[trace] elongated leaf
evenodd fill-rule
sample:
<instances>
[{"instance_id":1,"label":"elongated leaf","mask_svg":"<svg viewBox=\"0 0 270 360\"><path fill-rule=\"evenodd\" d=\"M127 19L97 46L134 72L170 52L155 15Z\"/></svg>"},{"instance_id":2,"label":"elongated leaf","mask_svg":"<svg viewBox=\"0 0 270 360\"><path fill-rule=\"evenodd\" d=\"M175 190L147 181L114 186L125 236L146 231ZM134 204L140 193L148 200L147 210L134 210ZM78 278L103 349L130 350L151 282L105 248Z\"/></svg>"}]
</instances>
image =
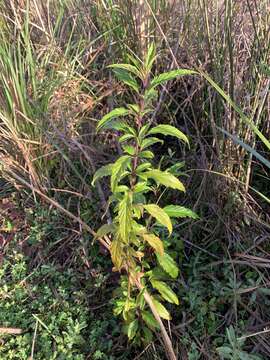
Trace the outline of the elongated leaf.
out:
<instances>
[{"instance_id":1,"label":"elongated leaf","mask_svg":"<svg viewBox=\"0 0 270 360\"><path fill-rule=\"evenodd\" d=\"M135 147L131 145L123 145L122 147L125 153L129 154L130 155L134 155L136 151Z\"/></svg>"},{"instance_id":2,"label":"elongated leaf","mask_svg":"<svg viewBox=\"0 0 270 360\"><path fill-rule=\"evenodd\" d=\"M174 205L167 205L167 206L162 209L171 217L182 218L183 218L187 217L195 219L198 219L199 217L196 213L189 209L182 206Z\"/></svg>"},{"instance_id":3,"label":"elongated leaf","mask_svg":"<svg viewBox=\"0 0 270 360\"><path fill-rule=\"evenodd\" d=\"M143 140L141 145L141 149L144 149L148 147L153 145L154 144L160 142L158 143L163 143L163 141L157 138L153 137L148 137L150 138L147 138Z\"/></svg>"},{"instance_id":4,"label":"elongated leaf","mask_svg":"<svg viewBox=\"0 0 270 360\"><path fill-rule=\"evenodd\" d=\"M153 152L149 151L150 150L146 150L139 153L139 155L140 158L150 159L154 158L154 156Z\"/></svg>"},{"instance_id":5,"label":"elongated leaf","mask_svg":"<svg viewBox=\"0 0 270 360\"><path fill-rule=\"evenodd\" d=\"M168 229L170 235L172 232L172 224L170 218L165 212L164 210L157 205L155 204L149 204L147 205L143 205L146 211L152 216L160 223Z\"/></svg>"},{"instance_id":6,"label":"elongated leaf","mask_svg":"<svg viewBox=\"0 0 270 360\"><path fill-rule=\"evenodd\" d=\"M135 137L134 136L133 134L126 134L122 135L118 140L120 144L121 143L123 142L131 139Z\"/></svg>"},{"instance_id":7,"label":"elongated leaf","mask_svg":"<svg viewBox=\"0 0 270 360\"><path fill-rule=\"evenodd\" d=\"M151 190L150 187L148 187L146 182L138 182L134 187L133 191L135 192L133 193L147 192Z\"/></svg>"},{"instance_id":8,"label":"elongated leaf","mask_svg":"<svg viewBox=\"0 0 270 360\"><path fill-rule=\"evenodd\" d=\"M136 104L128 104L128 108L131 110L132 110L133 113L138 114L140 113L140 107Z\"/></svg>"},{"instance_id":9,"label":"elongated leaf","mask_svg":"<svg viewBox=\"0 0 270 360\"><path fill-rule=\"evenodd\" d=\"M138 77L142 79L142 75L138 69L134 66L129 64L118 63L120 64L113 64L108 66L108 68L119 69L125 70L131 73L132 73Z\"/></svg>"},{"instance_id":10,"label":"elongated leaf","mask_svg":"<svg viewBox=\"0 0 270 360\"><path fill-rule=\"evenodd\" d=\"M150 344L152 342L153 338L153 333L148 327L144 326L142 328L143 333L144 337L143 335L143 341L147 343L148 344Z\"/></svg>"},{"instance_id":11,"label":"elongated leaf","mask_svg":"<svg viewBox=\"0 0 270 360\"><path fill-rule=\"evenodd\" d=\"M178 70L174 70L167 72L163 73L155 77L151 82L151 88L155 87L166 82L175 78L179 76L189 75L196 74L196 71L191 70L187 69L176 69Z\"/></svg>"},{"instance_id":12,"label":"elongated leaf","mask_svg":"<svg viewBox=\"0 0 270 360\"><path fill-rule=\"evenodd\" d=\"M111 172L111 189L113 193L119 181L121 176L126 169L131 160L131 158L129 155L126 155L122 156L113 164Z\"/></svg>"},{"instance_id":13,"label":"elongated leaf","mask_svg":"<svg viewBox=\"0 0 270 360\"><path fill-rule=\"evenodd\" d=\"M145 61L145 67L148 72L151 70L154 60L155 62L156 54L156 48L154 42L152 42L148 50Z\"/></svg>"},{"instance_id":14,"label":"elongated leaf","mask_svg":"<svg viewBox=\"0 0 270 360\"><path fill-rule=\"evenodd\" d=\"M140 174L144 177L153 179L157 183L159 183L165 186L185 192L185 188L184 186L175 176L168 172L164 172L157 169L155 169L142 173L144 174Z\"/></svg>"},{"instance_id":15,"label":"elongated leaf","mask_svg":"<svg viewBox=\"0 0 270 360\"><path fill-rule=\"evenodd\" d=\"M232 107L240 116L241 118L252 130L261 140L267 148L268 149L270 149L270 142L261 132L258 128L243 112L240 107L236 105L232 100L229 95L227 95L221 87L210 78L210 76L202 71L198 71L214 88Z\"/></svg>"},{"instance_id":16,"label":"elongated leaf","mask_svg":"<svg viewBox=\"0 0 270 360\"><path fill-rule=\"evenodd\" d=\"M119 69L115 68L113 70L117 78L125 84L127 85L137 92L139 91L139 86L137 82L133 77L128 71L123 69Z\"/></svg>"},{"instance_id":17,"label":"elongated leaf","mask_svg":"<svg viewBox=\"0 0 270 360\"><path fill-rule=\"evenodd\" d=\"M155 319L153 315L148 311L144 311L146 310L142 311L142 317L144 321L150 329L152 329L159 328L159 324L158 323Z\"/></svg>"},{"instance_id":18,"label":"elongated leaf","mask_svg":"<svg viewBox=\"0 0 270 360\"><path fill-rule=\"evenodd\" d=\"M129 114L129 110L125 108L121 107L123 108L116 108L111 111L104 116L98 123L97 127L97 131L101 130L104 127L108 124L108 122L112 121L112 120L121 116L125 116Z\"/></svg>"},{"instance_id":19,"label":"elongated leaf","mask_svg":"<svg viewBox=\"0 0 270 360\"><path fill-rule=\"evenodd\" d=\"M152 165L150 162L146 162L141 164L137 167L136 172L136 174L138 174L147 169L150 169Z\"/></svg>"},{"instance_id":20,"label":"elongated leaf","mask_svg":"<svg viewBox=\"0 0 270 360\"><path fill-rule=\"evenodd\" d=\"M245 143L236 136L231 134L225 130L220 128L217 128L229 137L236 143L240 145L253 155L266 166L270 169L270 163L266 158L261 155L253 148L249 145Z\"/></svg>"},{"instance_id":21,"label":"elongated leaf","mask_svg":"<svg viewBox=\"0 0 270 360\"><path fill-rule=\"evenodd\" d=\"M119 228L121 239L126 243L128 243L130 231L131 231L132 217L131 205L128 193L124 194L124 198L120 201L119 206L118 216L119 224Z\"/></svg>"},{"instance_id":22,"label":"elongated leaf","mask_svg":"<svg viewBox=\"0 0 270 360\"><path fill-rule=\"evenodd\" d=\"M112 171L113 164L110 164L103 166L96 171L93 177L93 179L91 183L92 186L94 186L95 182L99 179L103 177L111 175Z\"/></svg>"},{"instance_id":23,"label":"elongated leaf","mask_svg":"<svg viewBox=\"0 0 270 360\"><path fill-rule=\"evenodd\" d=\"M139 132L139 138L141 139L145 136L149 129L150 125L149 123L143 126L142 127Z\"/></svg>"},{"instance_id":24,"label":"elongated leaf","mask_svg":"<svg viewBox=\"0 0 270 360\"><path fill-rule=\"evenodd\" d=\"M161 124L151 129L148 133L149 135L152 134L160 134L173 136L179 139L185 141L183 142L189 143L187 136L185 134L175 127L170 125L165 124Z\"/></svg>"},{"instance_id":25,"label":"elongated leaf","mask_svg":"<svg viewBox=\"0 0 270 360\"><path fill-rule=\"evenodd\" d=\"M156 309L160 317L167 320L171 320L171 317L168 311L167 310L158 300L154 299L153 298L153 302Z\"/></svg>"},{"instance_id":26,"label":"elongated leaf","mask_svg":"<svg viewBox=\"0 0 270 360\"><path fill-rule=\"evenodd\" d=\"M159 237L158 237L153 234L143 234L143 237L144 239L158 254L163 255L164 253L164 249L163 244Z\"/></svg>"},{"instance_id":27,"label":"elongated leaf","mask_svg":"<svg viewBox=\"0 0 270 360\"><path fill-rule=\"evenodd\" d=\"M164 282L156 280L151 280L151 283L154 288L158 290L163 298L167 301L174 304L179 305L179 301L176 295L172 289Z\"/></svg>"},{"instance_id":28,"label":"elongated leaf","mask_svg":"<svg viewBox=\"0 0 270 360\"><path fill-rule=\"evenodd\" d=\"M123 251L121 242L117 238L113 240L110 247L111 256L113 263L117 270L118 270L121 268L123 261Z\"/></svg>"},{"instance_id":29,"label":"elongated leaf","mask_svg":"<svg viewBox=\"0 0 270 360\"><path fill-rule=\"evenodd\" d=\"M173 278L177 278L178 276L179 270L176 263L170 255L166 253L165 252L163 256L157 254L157 258L160 265L166 273L172 277Z\"/></svg>"},{"instance_id":30,"label":"elongated leaf","mask_svg":"<svg viewBox=\"0 0 270 360\"><path fill-rule=\"evenodd\" d=\"M137 319L135 319L135 320L131 322L128 326L127 333L128 337L130 340L134 338L137 332L139 324Z\"/></svg>"}]
</instances>

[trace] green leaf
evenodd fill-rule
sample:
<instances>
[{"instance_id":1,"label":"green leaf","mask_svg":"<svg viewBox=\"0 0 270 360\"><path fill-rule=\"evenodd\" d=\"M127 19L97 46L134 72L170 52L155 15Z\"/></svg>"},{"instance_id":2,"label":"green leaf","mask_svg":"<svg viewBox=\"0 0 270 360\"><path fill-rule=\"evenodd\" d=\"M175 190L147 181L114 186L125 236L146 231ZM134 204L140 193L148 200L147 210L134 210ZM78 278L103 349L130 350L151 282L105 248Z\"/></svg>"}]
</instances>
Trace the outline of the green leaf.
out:
<instances>
[{"instance_id":1,"label":"green leaf","mask_svg":"<svg viewBox=\"0 0 270 360\"><path fill-rule=\"evenodd\" d=\"M132 156L134 155L136 150L134 146L130 145L123 145L122 147L125 153L126 153Z\"/></svg>"},{"instance_id":2,"label":"green leaf","mask_svg":"<svg viewBox=\"0 0 270 360\"><path fill-rule=\"evenodd\" d=\"M216 349L219 355L221 356L225 359L232 359L233 352L231 348L227 346L224 346L220 347Z\"/></svg>"},{"instance_id":3,"label":"green leaf","mask_svg":"<svg viewBox=\"0 0 270 360\"><path fill-rule=\"evenodd\" d=\"M153 134L160 134L173 136L179 139L185 141L183 142L189 143L187 136L185 134L175 127L170 125L165 124L161 124L151 129L148 133L148 135Z\"/></svg>"},{"instance_id":4,"label":"green leaf","mask_svg":"<svg viewBox=\"0 0 270 360\"><path fill-rule=\"evenodd\" d=\"M221 87L210 78L210 76L202 71L198 71L215 89L231 106L240 116L241 118L252 130L261 140L267 148L268 149L270 149L270 142L262 133L258 128L253 122L253 121L249 119L230 97L230 96L225 93Z\"/></svg>"},{"instance_id":5,"label":"green leaf","mask_svg":"<svg viewBox=\"0 0 270 360\"><path fill-rule=\"evenodd\" d=\"M114 192L117 185L120 180L120 178L123 173L126 169L131 160L131 157L128 155L123 155L125 156L121 156L112 166L111 175L111 188L112 192Z\"/></svg>"},{"instance_id":6,"label":"green leaf","mask_svg":"<svg viewBox=\"0 0 270 360\"><path fill-rule=\"evenodd\" d=\"M130 340L134 338L137 332L138 328L138 321L136 318L135 320L131 322L128 326L127 333L128 337Z\"/></svg>"},{"instance_id":7,"label":"green leaf","mask_svg":"<svg viewBox=\"0 0 270 360\"><path fill-rule=\"evenodd\" d=\"M164 172L157 169L155 169L143 173L141 174L143 177L150 178L163 185L171 188L180 190L185 192L185 188L184 186L175 176L168 172Z\"/></svg>"},{"instance_id":8,"label":"green leaf","mask_svg":"<svg viewBox=\"0 0 270 360\"><path fill-rule=\"evenodd\" d=\"M158 237L153 234L143 234L143 237L146 242L155 250L157 254L163 255L164 253L164 249L163 244L159 237Z\"/></svg>"},{"instance_id":9,"label":"green leaf","mask_svg":"<svg viewBox=\"0 0 270 360\"><path fill-rule=\"evenodd\" d=\"M121 107L123 108L116 108L111 111L108 113L98 122L97 127L97 131L98 131L107 125L107 123L118 117L123 116L124 116L128 115L130 111L128 109Z\"/></svg>"},{"instance_id":10,"label":"green leaf","mask_svg":"<svg viewBox=\"0 0 270 360\"><path fill-rule=\"evenodd\" d=\"M136 76L142 79L143 78L142 75L138 69L134 66L130 64L111 64L113 65L109 65L108 68L119 69L125 70L129 72L134 74Z\"/></svg>"},{"instance_id":11,"label":"green leaf","mask_svg":"<svg viewBox=\"0 0 270 360\"><path fill-rule=\"evenodd\" d=\"M146 205L143 205L143 206L148 213L152 216L160 223L168 229L170 235L172 232L172 224L170 218L165 212L164 210L157 205L155 204L150 204Z\"/></svg>"},{"instance_id":12,"label":"green leaf","mask_svg":"<svg viewBox=\"0 0 270 360\"><path fill-rule=\"evenodd\" d=\"M128 107L135 115L140 113L140 107L136 104L128 104Z\"/></svg>"},{"instance_id":13,"label":"green leaf","mask_svg":"<svg viewBox=\"0 0 270 360\"><path fill-rule=\"evenodd\" d=\"M179 305L179 301L176 295L173 291L165 282L159 281L152 279L151 282L152 286L159 291L162 297L167 301L174 304Z\"/></svg>"},{"instance_id":14,"label":"green leaf","mask_svg":"<svg viewBox=\"0 0 270 360\"><path fill-rule=\"evenodd\" d=\"M198 219L199 217L196 213L189 209L182 206L174 205L168 205L163 208L163 209L168 215L170 217L182 218L187 217L195 219Z\"/></svg>"},{"instance_id":15,"label":"green leaf","mask_svg":"<svg viewBox=\"0 0 270 360\"><path fill-rule=\"evenodd\" d=\"M129 187L125 185L119 185L118 187L117 185L114 191L116 193L124 193L128 191L129 191Z\"/></svg>"},{"instance_id":16,"label":"green leaf","mask_svg":"<svg viewBox=\"0 0 270 360\"><path fill-rule=\"evenodd\" d=\"M143 151L139 153L139 157L142 158L150 159L154 158L154 156L153 152L149 151L145 150L147 151Z\"/></svg>"},{"instance_id":17,"label":"green leaf","mask_svg":"<svg viewBox=\"0 0 270 360\"><path fill-rule=\"evenodd\" d=\"M113 164L110 164L103 166L96 171L93 177L93 179L91 183L92 186L94 186L95 182L99 179L103 177L111 175L112 171Z\"/></svg>"},{"instance_id":18,"label":"green leaf","mask_svg":"<svg viewBox=\"0 0 270 360\"><path fill-rule=\"evenodd\" d=\"M144 296L145 288L143 288L138 295L136 299L136 305L139 306L140 309L143 310L145 306L145 301Z\"/></svg>"},{"instance_id":19,"label":"green leaf","mask_svg":"<svg viewBox=\"0 0 270 360\"><path fill-rule=\"evenodd\" d=\"M107 235L109 233L113 233L115 230L115 225L113 224L105 224L101 226L98 230L96 234L95 238L102 237L105 235Z\"/></svg>"},{"instance_id":20,"label":"green leaf","mask_svg":"<svg viewBox=\"0 0 270 360\"><path fill-rule=\"evenodd\" d=\"M151 330L148 328L144 326L143 325L142 329L144 337L143 336L144 341L148 344L152 342L153 338L153 334Z\"/></svg>"},{"instance_id":21,"label":"green leaf","mask_svg":"<svg viewBox=\"0 0 270 360\"><path fill-rule=\"evenodd\" d=\"M128 59L132 62L130 63L133 63L137 69L140 69L142 64L141 60L137 57L136 58L132 55L129 52L127 55Z\"/></svg>"},{"instance_id":22,"label":"green leaf","mask_svg":"<svg viewBox=\"0 0 270 360\"><path fill-rule=\"evenodd\" d=\"M139 139L141 139L145 136L149 129L150 125L151 124L147 124L143 126L142 127L139 132Z\"/></svg>"},{"instance_id":23,"label":"green leaf","mask_svg":"<svg viewBox=\"0 0 270 360\"><path fill-rule=\"evenodd\" d=\"M183 173L182 172L181 169L185 166L185 162L180 162L176 163L165 170L167 171L173 174L173 175L178 176Z\"/></svg>"},{"instance_id":24,"label":"green leaf","mask_svg":"<svg viewBox=\"0 0 270 360\"><path fill-rule=\"evenodd\" d=\"M192 70L186 69L176 69L178 70L174 70L167 72L163 73L153 78L150 85L151 87L152 88L164 83L175 78L179 76L189 75L196 74L196 72Z\"/></svg>"},{"instance_id":25,"label":"green leaf","mask_svg":"<svg viewBox=\"0 0 270 360\"><path fill-rule=\"evenodd\" d=\"M267 167L270 169L270 161L269 161L264 157L261 155L253 148L249 145L245 143L236 136L231 134L225 130L218 127L218 129L228 136L236 143L240 145L244 148L254 156L260 161ZM269 149L270 151L270 148Z\"/></svg>"},{"instance_id":26,"label":"green leaf","mask_svg":"<svg viewBox=\"0 0 270 360\"><path fill-rule=\"evenodd\" d=\"M153 41L149 47L145 60L145 68L147 71L148 73L151 69L154 61L155 61L156 55L156 48L154 43Z\"/></svg>"},{"instance_id":27,"label":"green leaf","mask_svg":"<svg viewBox=\"0 0 270 360\"><path fill-rule=\"evenodd\" d=\"M142 318L149 328L152 329L159 328L159 324L158 323L152 314L148 311L142 311Z\"/></svg>"},{"instance_id":28,"label":"green leaf","mask_svg":"<svg viewBox=\"0 0 270 360\"><path fill-rule=\"evenodd\" d=\"M122 245L118 238L117 238L113 240L110 246L111 257L114 265L115 265L116 269L119 270L121 268L123 260L123 252Z\"/></svg>"},{"instance_id":29,"label":"green leaf","mask_svg":"<svg viewBox=\"0 0 270 360\"><path fill-rule=\"evenodd\" d=\"M173 278L177 278L179 273L179 271L178 267L176 263L169 254L165 253L164 254L163 256L156 254L157 258L160 265L162 267L165 272Z\"/></svg>"},{"instance_id":30,"label":"green leaf","mask_svg":"<svg viewBox=\"0 0 270 360\"><path fill-rule=\"evenodd\" d=\"M141 149L144 149L148 147L153 145L154 144L160 142L158 143L163 143L163 141L157 138L153 137L148 137L150 138L147 138L143 140L141 145Z\"/></svg>"},{"instance_id":31,"label":"green leaf","mask_svg":"<svg viewBox=\"0 0 270 360\"><path fill-rule=\"evenodd\" d=\"M128 243L130 231L131 231L132 217L131 205L129 195L127 192L124 196L124 198L120 201L119 206L118 214L119 228L119 232L122 240L126 243Z\"/></svg>"},{"instance_id":32,"label":"green leaf","mask_svg":"<svg viewBox=\"0 0 270 360\"><path fill-rule=\"evenodd\" d=\"M171 317L168 311L167 310L158 300L154 299L153 298L153 302L156 309L160 317L167 320L171 320Z\"/></svg>"},{"instance_id":33,"label":"green leaf","mask_svg":"<svg viewBox=\"0 0 270 360\"><path fill-rule=\"evenodd\" d=\"M126 70L118 68L113 69L113 70L117 78L122 82L127 85L138 93L139 91L139 86L137 82L130 73Z\"/></svg>"},{"instance_id":34,"label":"green leaf","mask_svg":"<svg viewBox=\"0 0 270 360\"><path fill-rule=\"evenodd\" d=\"M152 189L149 188L151 187L148 187L146 182L138 182L134 187L133 191L135 192L133 193L142 193L147 192Z\"/></svg>"},{"instance_id":35,"label":"green leaf","mask_svg":"<svg viewBox=\"0 0 270 360\"><path fill-rule=\"evenodd\" d=\"M150 169L152 165L150 162L146 162L141 164L137 167L136 172L136 174L138 174L143 171L147 169Z\"/></svg>"},{"instance_id":36,"label":"green leaf","mask_svg":"<svg viewBox=\"0 0 270 360\"><path fill-rule=\"evenodd\" d=\"M118 143L122 143L123 142L131 139L135 137L134 136L133 134L125 134L121 136L118 141L120 142Z\"/></svg>"}]
</instances>

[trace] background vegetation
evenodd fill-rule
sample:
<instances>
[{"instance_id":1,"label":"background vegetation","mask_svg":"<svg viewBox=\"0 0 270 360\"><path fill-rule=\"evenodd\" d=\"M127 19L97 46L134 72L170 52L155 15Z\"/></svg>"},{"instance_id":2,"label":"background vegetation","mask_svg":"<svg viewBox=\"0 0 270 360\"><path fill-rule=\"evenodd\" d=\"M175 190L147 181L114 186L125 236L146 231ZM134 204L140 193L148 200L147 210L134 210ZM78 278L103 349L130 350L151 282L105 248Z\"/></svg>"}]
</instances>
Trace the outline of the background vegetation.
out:
<instances>
[{"instance_id":1,"label":"background vegetation","mask_svg":"<svg viewBox=\"0 0 270 360\"><path fill-rule=\"evenodd\" d=\"M226 101L209 82L199 76L176 79L161 89L153 118L154 122L173 124L189 136L191 146L190 151L175 139L155 147L155 154L168 165L184 162L180 171L187 190L185 195L178 195L173 201L195 210L200 219L186 220L176 227L169 245L170 251L181 268L180 277L172 285L180 300L180 306L171 306L173 320L168 328L179 359L270 359L269 334L269 200L270 196L269 173L269 134L269 89L270 5L268 0L183 0L179 1L87 0L40 1L36 0L0 0L0 164L1 168L0 303L0 358L6 359L165 359L164 353L157 339L146 347L133 346L121 332L121 323L112 314L115 287L120 277L111 270L110 258L104 249L94 241L90 230L111 218L106 203L110 191L105 179L97 189L90 186L95 169L114 160L120 152L114 133L96 135L95 127L98 120L111 109L129 102L130 94L113 76L107 66L112 63L127 62L129 51L141 58L149 42L155 41L159 55L154 68L155 74L180 67L206 72L229 96L234 103ZM2 328L15 330L8 335ZM239 114L234 104L239 106L243 114Z\"/></svg>"}]
</instances>

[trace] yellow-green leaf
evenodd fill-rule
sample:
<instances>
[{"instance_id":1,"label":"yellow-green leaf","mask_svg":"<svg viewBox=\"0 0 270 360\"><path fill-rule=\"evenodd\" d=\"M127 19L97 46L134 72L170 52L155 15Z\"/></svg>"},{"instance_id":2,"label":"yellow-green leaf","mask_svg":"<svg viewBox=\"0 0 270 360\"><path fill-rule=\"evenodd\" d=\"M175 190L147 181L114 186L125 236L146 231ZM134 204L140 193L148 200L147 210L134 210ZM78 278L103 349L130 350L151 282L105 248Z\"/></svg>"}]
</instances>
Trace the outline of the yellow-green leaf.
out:
<instances>
[{"instance_id":1,"label":"yellow-green leaf","mask_svg":"<svg viewBox=\"0 0 270 360\"><path fill-rule=\"evenodd\" d=\"M181 131L175 127L170 125L165 124L161 124L151 129L148 133L148 135L153 134L161 134L166 136L168 135L173 136L179 139L185 141L183 142L189 143L187 136Z\"/></svg>"},{"instance_id":2,"label":"yellow-green leaf","mask_svg":"<svg viewBox=\"0 0 270 360\"><path fill-rule=\"evenodd\" d=\"M151 178L157 182L165 186L185 192L185 188L184 186L175 176L168 172L164 172L157 169L152 170L148 171L147 171L140 175L147 178Z\"/></svg>"},{"instance_id":3,"label":"yellow-green leaf","mask_svg":"<svg viewBox=\"0 0 270 360\"><path fill-rule=\"evenodd\" d=\"M164 210L157 205L155 204L150 204L148 205L144 205L145 210L152 216L160 223L168 229L170 235L172 232L172 224L170 218L165 212Z\"/></svg>"},{"instance_id":4,"label":"yellow-green leaf","mask_svg":"<svg viewBox=\"0 0 270 360\"><path fill-rule=\"evenodd\" d=\"M155 62L156 54L156 47L154 43L155 42L152 42L148 49L147 54L145 60L145 67L148 72L151 70L154 60Z\"/></svg>"},{"instance_id":5,"label":"yellow-green leaf","mask_svg":"<svg viewBox=\"0 0 270 360\"><path fill-rule=\"evenodd\" d=\"M154 299L153 298L153 302L156 309L160 317L167 320L171 320L171 317L168 311L167 310L158 300Z\"/></svg>"},{"instance_id":6,"label":"yellow-green leaf","mask_svg":"<svg viewBox=\"0 0 270 360\"><path fill-rule=\"evenodd\" d=\"M127 167L131 160L131 157L128 155L123 155L125 156L121 156L112 166L111 171L111 188L112 192L114 192L117 185L121 177L121 176Z\"/></svg>"},{"instance_id":7,"label":"yellow-green leaf","mask_svg":"<svg viewBox=\"0 0 270 360\"><path fill-rule=\"evenodd\" d=\"M159 328L159 324L158 323L155 319L153 315L148 311L144 311L146 310L142 311L142 317L144 321L147 325L148 327L152 329L157 328Z\"/></svg>"},{"instance_id":8,"label":"yellow-green leaf","mask_svg":"<svg viewBox=\"0 0 270 360\"><path fill-rule=\"evenodd\" d=\"M124 196L124 198L120 201L119 206L118 214L119 228L119 232L122 240L126 243L128 243L129 235L131 230L132 218L132 214L130 201L128 192Z\"/></svg>"},{"instance_id":9,"label":"yellow-green leaf","mask_svg":"<svg viewBox=\"0 0 270 360\"><path fill-rule=\"evenodd\" d=\"M158 237L153 234L143 234L143 237L146 242L147 240L147 242L158 254L163 255L164 253L164 249L163 244L159 237Z\"/></svg>"},{"instance_id":10,"label":"yellow-green leaf","mask_svg":"<svg viewBox=\"0 0 270 360\"><path fill-rule=\"evenodd\" d=\"M172 277L173 278L177 278L179 271L178 267L176 263L170 255L166 253L165 252L162 256L157 254L157 258L160 265L166 273Z\"/></svg>"},{"instance_id":11,"label":"yellow-green leaf","mask_svg":"<svg viewBox=\"0 0 270 360\"><path fill-rule=\"evenodd\" d=\"M174 292L165 282L159 281L152 279L151 282L152 286L159 291L162 297L167 301L174 304L179 305L179 301L175 293Z\"/></svg>"},{"instance_id":12,"label":"yellow-green leaf","mask_svg":"<svg viewBox=\"0 0 270 360\"><path fill-rule=\"evenodd\" d=\"M192 70L186 69L178 69L163 73L155 77L154 78L151 82L151 86L152 88L163 83L173 79L179 76L196 74L196 72Z\"/></svg>"},{"instance_id":13,"label":"yellow-green leaf","mask_svg":"<svg viewBox=\"0 0 270 360\"><path fill-rule=\"evenodd\" d=\"M103 177L111 175L112 169L113 164L109 164L104 166L103 166L96 171L93 177L93 179L91 185L94 186L95 182L99 179Z\"/></svg>"},{"instance_id":14,"label":"yellow-green leaf","mask_svg":"<svg viewBox=\"0 0 270 360\"><path fill-rule=\"evenodd\" d=\"M121 268L123 260L123 251L121 241L120 243L119 239L116 239L112 241L110 248L111 256L113 263L117 270L118 270Z\"/></svg>"},{"instance_id":15,"label":"yellow-green leaf","mask_svg":"<svg viewBox=\"0 0 270 360\"><path fill-rule=\"evenodd\" d=\"M135 320L130 323L129 323L128 327L127 332L128 337L130 340L134 338L137 332L138 328L138 326L139 324L137 319L135 319Z\"/></svg>"},{"instance_id":16,"label":"yellow-green leaf","mask_svg":"<svg viewBox=\"0 0 270 360\"><path fill-rule=\"evenodd\" d=\"M143 77L140 71L134 66L130 64L126 64L121 63L117 64L113 64L108 66L108 68L121 69L122 69L134 74L136 76L142 79Z\"/></svg>"},{"instance_id":17,"label":"yellow-green leaf","mask_svg":"<svg viewBox=\"0 0 270 360\"><path fill-rule=\"evenodd\" d=\"M182 206L176 205L168 205L163 208L163 210L171 217L182 218L187 217L195 219L198 219L199 217L196 213L189 209Z\"/></svg>"},{"instance_id":18,"label":"yellow-green leaf","mask_svg":"<svg viewBox=\"0 0 270 360\"><path fill-rule=\"evenodd\" d=\"M98 123L97 127L97 131L98 131L103 128L103 127L107 125L107 123L116 118L121 117L119 116L124 116L128 114L129 114L129 110L125 108L121 107L123 108L116 108L111 111L104 116Z\"/></svg>"}]
</instances>

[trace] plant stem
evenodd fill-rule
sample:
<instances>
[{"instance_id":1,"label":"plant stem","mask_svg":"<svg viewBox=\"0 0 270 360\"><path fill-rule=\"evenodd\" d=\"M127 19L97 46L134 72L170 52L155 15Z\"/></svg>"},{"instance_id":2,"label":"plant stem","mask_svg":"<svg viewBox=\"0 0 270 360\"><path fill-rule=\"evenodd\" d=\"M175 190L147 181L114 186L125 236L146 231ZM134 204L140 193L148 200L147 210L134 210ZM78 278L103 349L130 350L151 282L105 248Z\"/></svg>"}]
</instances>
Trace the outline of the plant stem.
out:
<instances>
[{"instance_id":1,"label":"plant stem","mask_svg":"<svg viewBox=\"0 0 270 360\"><path fill-rule=\"evenodd\" d=\"M166 353L168 360L177 360L177 358L174 351L171 340L161 319L158 313L150 295L138 279L135 278L134 281L137 287L140 291L144 289L144 298L146 302L149 306L153 315L158 323L160 327L162 339L163 339L163 343L166 350Z\"/></svg>"}]
</instances>

